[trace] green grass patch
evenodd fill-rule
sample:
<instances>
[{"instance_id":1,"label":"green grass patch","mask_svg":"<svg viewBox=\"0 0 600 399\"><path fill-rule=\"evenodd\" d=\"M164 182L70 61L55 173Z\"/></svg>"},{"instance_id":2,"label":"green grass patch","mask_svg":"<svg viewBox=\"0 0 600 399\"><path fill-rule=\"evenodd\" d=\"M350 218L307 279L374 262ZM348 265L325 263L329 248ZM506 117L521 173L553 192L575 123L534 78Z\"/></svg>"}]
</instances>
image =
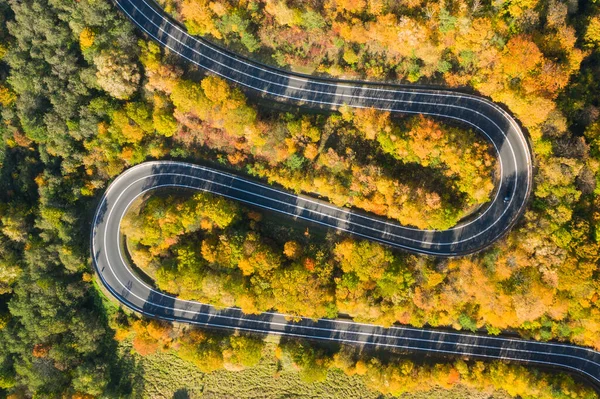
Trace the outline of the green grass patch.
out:
<instances>
[{"instance_id":1,"label":"green grass patch","mask_svg":"<svg viewBox=\"0 0 600 399\"><path fill-rule=\"evenodd\" d=\"M374 399L393 398L368 389L361 376L348 376L337 370L329 370L326 381L317 383L306 383L301 380L297 371L293 369L280 369L279 363L272 355L268 355L256 366L240 371L219 370L208 374L202 373L192 364L180 359L172 350L143 357L134 354L136 366L134 369L136 385L134 392L137 398L234 398L238 399L249 398L271 399L280 398L314 398L325 399L370 398ZM510 397L500 392L480 392L460 386L450 390L435 388L430 391L401 395L402 399L505 399ZM121 350L128 352L132 350L129 342L121 343ZM264 353L273 353L272 348L267 348Z\"/></svg>"}]
</instances>

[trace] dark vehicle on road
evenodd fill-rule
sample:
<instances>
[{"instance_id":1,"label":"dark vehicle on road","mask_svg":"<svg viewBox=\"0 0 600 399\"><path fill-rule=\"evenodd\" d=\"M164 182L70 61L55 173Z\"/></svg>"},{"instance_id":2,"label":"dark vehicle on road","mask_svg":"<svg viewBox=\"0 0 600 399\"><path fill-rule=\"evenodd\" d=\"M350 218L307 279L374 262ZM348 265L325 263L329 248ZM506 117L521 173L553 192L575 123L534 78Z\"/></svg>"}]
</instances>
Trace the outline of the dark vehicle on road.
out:
<instances>
[{"instance_id":1,"label":"dark vehicle on road","mask_svg":"<svg viewBox=\"0 0 600 399\"><path fill-rule=\"evenodd\" d=\"M504 200L503 198L504 203L508 203L511 199L513 194L514 188L515 187L511 184L509 184L506 190L505 189Z\"/></svg>"}]
</instances>

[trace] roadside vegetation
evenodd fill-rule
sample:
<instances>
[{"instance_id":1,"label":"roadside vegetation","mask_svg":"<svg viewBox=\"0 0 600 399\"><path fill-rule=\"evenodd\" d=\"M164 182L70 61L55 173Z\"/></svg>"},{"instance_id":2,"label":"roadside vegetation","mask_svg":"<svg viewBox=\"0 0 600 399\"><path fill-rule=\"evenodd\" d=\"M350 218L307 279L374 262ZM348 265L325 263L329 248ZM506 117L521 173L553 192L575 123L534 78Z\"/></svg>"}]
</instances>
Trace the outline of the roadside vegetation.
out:
<instances>
[{"instance_id":1,"label":"roadside vegetation","mask_svg":"<svg viewBox=\"0 0 600 399\"><path fill-rule=\"evenodd\" d=\"M118 348L119 328L93 288L88 240L91 216L108 181L130 166L155 157L215 163L294 190L319 194L337 204L353 206L418 227L445 228L489 198L495 164L487 145L472 133L428 118L396 118L370 110L357 112L344 109L329 115L279 114L251 104L241 91L213 77L207 77L142 38L108 0L0 0L0 396L49 398L132 397L136 386L135 359ZM190 2L169 5L198 34L207 33L238 51L242 46L263 60L339 76L444 83L453 86L467 85L508 106L530 133L536 157L536 181L532 202L521 223L502 241L480 255L447 261L398 254L372 244L334 238L300 250L297 260L284 254L286 241L308 242L304 235L279 243L261 230L269 215L258 222L236 204L243 230L228 231L227 224L190 232L173 229L176 242L151 255L157 274L184 265L174 251L189 243L191 260L219 276L240 275L243 282L285 272L309 276L331 292L331 314L346 308L357 313L362 305L369 320L452 326L464 329L485 328L493 334L510 327L536 339L555 339L600 348L600 288L598 284L600 193L597 186L600 157L599 82L600 9L597 3L541 0L497 3L356 1L350 2ZM274 257L219 265L220 235L236 237ZM366 279L364 265L344 261L354 252L375 251L383 262L374 265L385 276L408 281L395 297L384 279ZM552 389L548 395L586 390L530 377L527 389ZM134 344L135 351L159 351L165 342L140 321L146 347ZM535 375L536 371L485 365L497 381L511 382L510 374ZM428 375L428 366L416 364L406 378L394 366L388 370L402 382ZM204 341L195 342L193 334L176 342L191 340L189 353L216 350ZM203 258L200 236L209 238L215 261ZM337 277L346 278L347 302L339 300ZM247 302L260 309L276 298L267 295L262 303L253 298ZM305 33L319 40L332 40L335 48L307 41ZM455 362L440 366L444 379L452 368L462 375ZM192 295L205 295L202 285L186 284ZM230 338L213 338L229 351ZM304 343L296 343L312 354L321 350ZM542 397L541 391L523 391L523 396ZM140 242L142 254L156 244ZM309 257L316 261L312 271L303 262ZM281 297L279 305L295 309ZM475 387L498 388L486 383Z\"/></svg>"},{"instance_id":2,"label":"roadside vegetation","mask_svg":"<svg viewBox=\"0 0 600 399\"><path fill-rule=\"evenodd\" d=\"M224 335L182 326L175 328L166 323L144 320L118 313L111 324L115 329L120 351L130 359L131 371L134 376L133 396L177 398L177 393L193 398L203 396L249 398L258 395L265 398L280 397L282 392L294 392L294 396L312 398L382 397L421 398L477 397L484 392L487 398L510 398L562 399L567 391L570 398L592 399L597 397L593 389L576 384L571 377L563 374L550 374L500 362L452 361L439 363L434 359L408 356L399 352L378 352L371 349L346 346L335 346L271 337L264 340L258 336L238 335Z\"/></svg>"}]
</instances>

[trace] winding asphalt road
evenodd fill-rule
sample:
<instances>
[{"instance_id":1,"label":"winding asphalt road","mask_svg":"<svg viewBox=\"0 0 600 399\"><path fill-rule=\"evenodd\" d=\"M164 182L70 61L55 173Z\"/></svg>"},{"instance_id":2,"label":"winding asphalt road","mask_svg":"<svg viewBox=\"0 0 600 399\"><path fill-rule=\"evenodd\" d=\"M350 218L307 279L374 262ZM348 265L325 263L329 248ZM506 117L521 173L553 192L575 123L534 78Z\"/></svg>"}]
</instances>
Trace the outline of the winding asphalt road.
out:
<instances>
[{"instance_id":1,"label":"winding asphalt road","mask_svg":"<svg viewBox=\"0 0 600 399\"><path fill-rule=\"evenodd\" d=\"M258 315L245 315L235 308L217 310L208 305L178 299L155 290L137 277L124 258L120 232L120 222L133 201L158 188L171 187L207 191L249 204L296 217L409 251L439 256L455 256L475 252L491 244L509 229L523 211L531 190L532 172L531 154L525 136L515 121L498 106L482 98L450 92L414 88L378 86L364 83L340 83L297 75L264 66L234 55L207 42L190 36L152 3L146 0L120 0L116 3L132 21L153 39L196 65L247 88L261 92L264 96L309 107L333 109L345 103L353 107L369 107L396 112L433 115L458 121L482 133L495 147L501 167L501 177L496 195L488 207L472 220L445 231L416 230L361 213L337 207L308 197L291 194L244 178L209 168L178 162L160 161L141 164L123 173L108 188L98 207L93 223L92 238L92 253L95 267L105 287L122 303L132 309L152 317L213 327L357 344L399 348L404 350L482 359L501 359L561 368L579 374L600 386L600 354L592 350L570 345L402 327L388 328L342 320L303 320L290 323L283 314L269 312Z\"/></svg>"},{"instance_id":2,"label":"winding asphalt road","mask_svg":"<svg viewBox=\"0 0 600 399\"><path fill-rule=\"evenodd\" d=\"M368 232L358 228L346 227L356 234L415 252L443 256L468 254L485 247L503 235L514 223L523 211L530 194L532 178L532 164L531 155L525 135L513 118L497 105L480 97L453 92L418 88L379 86L363 83L338 82L298 75L258 64L230 53L203 40L190 36L149 0L118 0L118 4L124 13L144 32L162 45L195 65L272 99L300 105L306 107L333 109L344 104L360 108L373 108L394 112L431 115L457 121L483 134L494 146L500 165L500 180L493 200L476 218L445 231L418 230L391 224L379 223Z\"/></svg>"},{"instance_id":3,"label":"winding asphalt road","mask_svg":"<svg viewBox=\"0 0 600 399\"><path fill-rule=\"evenodd\" d=\"M600 353L577 346L489 336L402 327L387 328L349 321L321 319L316 321L304 318L299 322L289 322L284 314L269 312L258 315L246 315L236 308L216 309L209 305L179 299L156 290L141 280L129 266L123 246L120 230L120 222L133 202L159 188L182 188L206 191L260 206L284 207L289 213L318 221L320 217L313 212L326 215L325 219L335 216L348 224L347 217L354 222L368 222L348 211L308 198L293 195L213 169L181 162L158 161L144 163L131 168L115 179L106 192L99 205L93 222L92 239L92 252L94 264L103 284L118 300L131 309L151 317L212 327L286 336L401 349L409 351L443 355L455 355L480 359L501 359L561 368L580 374L600 387Z\"/></svg>"}]
</instances>

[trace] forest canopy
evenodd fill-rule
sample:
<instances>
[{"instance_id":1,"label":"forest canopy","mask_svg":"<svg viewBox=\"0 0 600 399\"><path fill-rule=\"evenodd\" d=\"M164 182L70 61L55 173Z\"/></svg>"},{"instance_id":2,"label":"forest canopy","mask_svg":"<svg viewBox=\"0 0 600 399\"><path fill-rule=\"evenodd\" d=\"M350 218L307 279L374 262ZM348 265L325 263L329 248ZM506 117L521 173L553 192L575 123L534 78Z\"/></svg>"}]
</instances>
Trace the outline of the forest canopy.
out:
<instances>
[{"instance_id":1,"label":"forest canopy","mask_svg":"<svg viewBox=\"0 0 600 399\"><path fill-rule=\"evenodd\" d=\"M136 397L135 355L122 350L127 335L138 355L180 344L187 361L206 370L253 365L262 343L194 332L177 339L171 328L123 314L101 296L94 281L89 254L89 221L108 182L127 168L148 159L168 158L213 164L300 192L323 196L335 204L353 206L418 227L439 228L450 226L488 199L494 183L495 156L474 133L442 121L419 117L402 118L370 110L343 109L328 115L279 112L214 76L208 76L144 38L108 0L0 0L0 395L19 397ZM479 255L448 261L411 256L374 244L331 235L323 239L290 232L256 213L225 201L171 198L150 199L144 210L185 206L200 228L173 215L170 225L144 226L143 218L130 223L139 231L151 228L155 236L132 237L136 262L146 262L166 290L185 296L210 299L221 305L237 304L249 312L275 307L313 316L347 311L384 324L447 325L468 330L484 328L492 334L511 328L530 338L563 340L600 349L600 288L598 281L600 229L600 103L600 11L598 3L553 0L486 2L389 0L266 1L187 0L163 3L189 30L260 60L301 71L340 77L437 84L472 89L506 106L529 132L535 156L536 177L531 204L520 223L501 241ZM374 387L387 386L393 395L414 381L493 381L476 386L510 389L517 395L547 398L565 391L584 397L567 377L551 387L526 370L504 365L450 364L434 367L399 365L376 367L339 356L336 368L365 374ZM301 371L306 378L320 378L333 361L315 346L281 345L281 361ZM258 293L253 281L268 284L268 291ZM367 255L378 261L375 267L360 260ZM304 291L312 296L310 309L302 300ZM298 281L295 293L285 280Z\"/></svg>"}]
</instances>

